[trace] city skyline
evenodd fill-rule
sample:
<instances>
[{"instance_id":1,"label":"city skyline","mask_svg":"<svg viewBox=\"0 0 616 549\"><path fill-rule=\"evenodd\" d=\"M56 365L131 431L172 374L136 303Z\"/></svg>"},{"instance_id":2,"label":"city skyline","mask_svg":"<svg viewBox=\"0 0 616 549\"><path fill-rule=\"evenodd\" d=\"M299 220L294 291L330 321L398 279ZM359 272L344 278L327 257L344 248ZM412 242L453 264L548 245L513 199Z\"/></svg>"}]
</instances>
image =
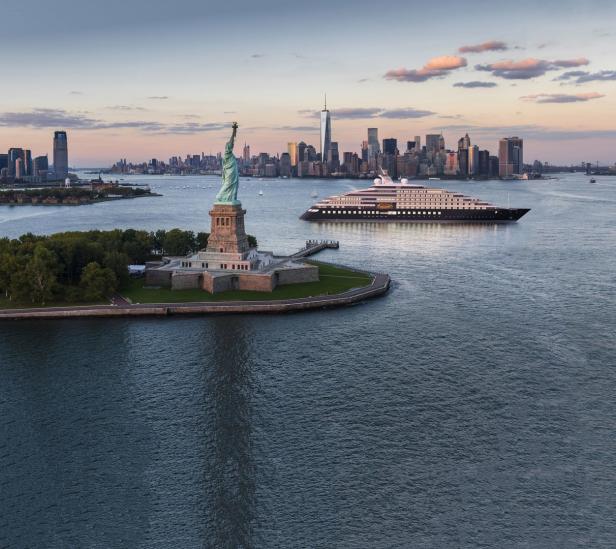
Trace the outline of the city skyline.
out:
<instances>
[{"instance_id":1,"label":"city skyline","mask_svg":"<svg viewBox=\"0 0 616 549\"><path fill-rule=\"evenodd\" d=\"M462 14L450 17L455 4L447 0L425 12L419 3L394 2L387 11L368 10L365 2L356 3L346 25L344 6L329 9L327 18L319 18L319 35L326 37L325 43L315 40L315 17L326 5L318 1L309 6L290 6L266 1L257 7L240 2L207 8L189 0L181 0L171 14L160 1L124 6L113 0L103 8L82 7L72 0L59 0L48 15L32 23L23 9L12 5L6 9L7 29L0 41L7 48L26 31L29 41L15 49L5 65L6 85L0 92L0 150L26 146L36 155L52 154L49 130L67 130L71 136L71 166L106 166L124 156L132 159L167 158L187 151L215 153L223 149L227 126L236 118L240 123L240 142L248 142L254 151L283 152L289 142L304 141L318 146L320 112L325 91L331 116L331 140L339 144L339 152L359 152L367 127L378 127L380 135L404 142L416 135L443 134L449 145L468 132L480 148L492 149L502 136L523 136L526 160L540 159L560 164L600 161L611 164L616 160L616 129L607 113L615 112L616 66L612 60L613 31L600 22L616 14L616 8L607 2L545 2L539 7L523 0L514 6L480 2ZM44 15L52 7L35 0L32 7ZM518 15L533 6L533 20ZM37 25L50 20L63 21L62 25ZM238 9L245 15L239 22L233 16ZM571 40L584 34L593 40ZM190 22L180 14L191 13Z\"/></svg>"}]
</instances>

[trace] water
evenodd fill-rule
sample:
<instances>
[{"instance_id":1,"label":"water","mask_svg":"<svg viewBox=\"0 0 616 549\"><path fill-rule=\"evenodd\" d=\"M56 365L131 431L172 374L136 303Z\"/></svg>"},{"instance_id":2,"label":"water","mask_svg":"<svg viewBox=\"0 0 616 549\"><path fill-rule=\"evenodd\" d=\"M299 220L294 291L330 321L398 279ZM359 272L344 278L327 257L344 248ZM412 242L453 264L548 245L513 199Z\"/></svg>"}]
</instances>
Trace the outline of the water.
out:
<instances>
[{"instance_id":1,"label":"water","mask_svg":"<svg viewBox=\"0 0 616 549\"><path fill-rule=\"evenodd\" d=\"M31 321L0 324L0 547L168 548L229 547L401 548L406 547L612 547L616 538L616 342L616 179L601 178L592 186L583 175L565 175L558 182L441 182L443 186L504 205L533 208L517 225L490 226L347 223L311 224L298 220L315 189L321 197L355 187L358 181L241 181L241 199L247 210L247 230L258 236L262 249L293 252L308 238L340 239L341 250L324 252L321 258L390 273L396 283L386 297L350 308L280 316L233 316L135 320ZM216 192L217 178L134 177L166 196L74 208L42 207L0 208L0 235L111 227L208 229L208 209Z\"/></svg>"}]
</instances>

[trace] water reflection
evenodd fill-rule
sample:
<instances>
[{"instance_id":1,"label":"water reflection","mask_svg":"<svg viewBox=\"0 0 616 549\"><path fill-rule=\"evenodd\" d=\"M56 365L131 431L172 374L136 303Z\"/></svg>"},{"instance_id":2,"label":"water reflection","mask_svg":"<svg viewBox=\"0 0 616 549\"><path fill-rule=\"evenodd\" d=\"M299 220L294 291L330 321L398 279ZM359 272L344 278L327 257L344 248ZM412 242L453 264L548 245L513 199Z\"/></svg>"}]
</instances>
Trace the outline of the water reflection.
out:
<instances>
[{"instance_id":1,"label":"water reflection","mask_svg":"<svg viewBox=\"0 0 616 549\"><path fill-rule=\"evenodd\" d=\"M206 490L209 510L207 524L207 546L217 548L246 548L254 546L253 533L253 524L255 516L255 470L253 455L251 398L254 390L253 374L251 370L251 350L248 341L249 324L246 320L237 318L217 318L212 324L212 339L217 343L210 348L212 354L206 378L206 394L207 422L211 427L207 454L206 475Z\"/></svg>"}]
</instances>

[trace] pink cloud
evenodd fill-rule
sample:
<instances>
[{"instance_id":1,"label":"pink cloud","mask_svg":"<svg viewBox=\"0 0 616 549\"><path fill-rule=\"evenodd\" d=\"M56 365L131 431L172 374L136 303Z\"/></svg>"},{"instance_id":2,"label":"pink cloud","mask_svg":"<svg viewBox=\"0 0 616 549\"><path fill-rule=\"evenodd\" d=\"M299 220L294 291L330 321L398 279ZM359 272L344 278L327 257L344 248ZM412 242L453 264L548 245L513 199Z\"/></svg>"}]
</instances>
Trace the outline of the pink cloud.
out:
<instances>
[{"instance_id":1,"label":"pink cloud","mask_svg":"<svg viewBox=\"0 0 616 549\"><path fill-rule=\"evenodd\" d=\"M558 67L567 68L576 67L588 65L591 62L587 58L581 57L580 58L567 60L557 60L552 63Z\"/></svg>"},{"instance_id":2,"label":"pink cloud","mask_svg":"<svg viewBox=\"0 0 616 549\"><path fill-rule=\"evenodd\" d=\"M481 53L487 51L501 51L509 49L505 42L492 40L480 44L474 45L469 45L460 47L458 51L461 53Z\"/></svg>"},{"instance_id":3,"label":"pink cloud","mask_svg":"<svg viewBox=\"0 0 616 549\"><path fill-rule=\"evenodd\" d=\"M386 79L409 82L423 82L431 78L444 76L450 71L463 67L467 65L467 61L464 57L456 56L440 56L431 59L420 69L410 69L402 68L389 70L384 76Z\"/></svg>"}]
</instances>

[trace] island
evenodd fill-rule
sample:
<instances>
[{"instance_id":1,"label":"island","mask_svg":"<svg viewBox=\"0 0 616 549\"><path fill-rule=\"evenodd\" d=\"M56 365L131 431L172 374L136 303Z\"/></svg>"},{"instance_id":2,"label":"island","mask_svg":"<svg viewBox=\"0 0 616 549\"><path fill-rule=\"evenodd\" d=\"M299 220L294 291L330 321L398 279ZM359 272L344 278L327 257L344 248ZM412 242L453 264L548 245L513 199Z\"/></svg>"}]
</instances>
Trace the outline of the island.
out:
<instances>
[{"instance_id":1,"label":"island","mask_svg":"<svg viewBox=\"0 0 616 549\"><path fill-rule=\"evenodd\" d=\"M84 185L67 187L49 187L18 189L10 189L0 190L0 205L58 205L71 206L91 204L105 201L160 196L152 192L149 187L126 186L111 182L105 183L96 181Z\"/></svg>"}]
</instances>

